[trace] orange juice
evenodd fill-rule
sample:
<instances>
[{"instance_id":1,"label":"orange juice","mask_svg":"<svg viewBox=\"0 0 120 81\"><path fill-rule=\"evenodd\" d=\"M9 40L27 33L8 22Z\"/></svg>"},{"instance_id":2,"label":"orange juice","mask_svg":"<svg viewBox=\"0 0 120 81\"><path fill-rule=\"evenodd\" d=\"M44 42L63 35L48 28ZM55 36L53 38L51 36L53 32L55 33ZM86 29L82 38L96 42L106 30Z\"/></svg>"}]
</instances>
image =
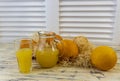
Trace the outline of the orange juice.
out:
<instances>
[{"instance_id":1,"label":"orange juice","mask_svg":"<svg viewBox=\"0 0 120 81\"><path fill-rule=\"evenodd\" d=\"M42 50L37 50L36 55L36 59L38 63L39 63L41 67L53 67L55 64L56 66L56 64L58 60L58 53L59 53L57 49L53 50L51 49L53 48L45 48Z\"/></svg>"},{"instance_id":2,"label":"orange juice","mask_svg":"<svg viewBox=\"0 0 120 81\"><path fill-rule=\"evenodd\" d=\"M32 65L32 49L28 48L23 48L18 50L17 49L16 55L18 63L19 69L21 73L29 73L31 69Z\"/></svg>"}]
</instances>

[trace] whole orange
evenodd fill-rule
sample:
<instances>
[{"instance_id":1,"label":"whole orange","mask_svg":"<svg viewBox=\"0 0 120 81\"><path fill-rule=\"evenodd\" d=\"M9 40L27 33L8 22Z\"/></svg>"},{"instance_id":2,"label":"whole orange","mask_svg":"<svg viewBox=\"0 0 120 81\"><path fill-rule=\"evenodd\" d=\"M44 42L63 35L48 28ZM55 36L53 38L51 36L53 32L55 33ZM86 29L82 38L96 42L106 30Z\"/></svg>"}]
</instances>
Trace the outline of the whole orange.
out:
<instances>
[{"instance_id":1,"label":"whole orange","mask_svg":"<svg viewBox=\"0 0 120 81\"><path fill-rule=\"evenodd\" d=\"M61 40L57 45L58 50L59 48L59 55L62 59L69 58L74 58L78 56L78 47L77 46L72 40L68 39L63 39L65 40Z\"/></svg>"},{"instance_id":2,"label":"whole orange","mask_svg":"<svg viewBox=\"0 0 120 81\"><path fill-rule=\"evenodd\" d=\"M95 48L92 52L91 56L90 56L92 64L97 68L101 70L105 70L104 71L112 69L115 65L117 61L117 55L114 49L108 46L99 46Z\"/></svg>"}]
</instances>

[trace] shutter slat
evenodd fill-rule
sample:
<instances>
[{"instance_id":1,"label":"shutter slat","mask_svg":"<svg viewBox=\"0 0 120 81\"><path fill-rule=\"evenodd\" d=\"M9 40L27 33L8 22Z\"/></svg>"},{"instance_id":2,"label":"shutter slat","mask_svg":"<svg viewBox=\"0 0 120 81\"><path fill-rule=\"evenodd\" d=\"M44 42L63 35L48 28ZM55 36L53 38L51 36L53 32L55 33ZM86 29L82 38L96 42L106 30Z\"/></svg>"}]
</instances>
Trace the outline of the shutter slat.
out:
<instances>
[{"instance_id":1,"label":"shutter slat","mask_svg":"<svg viewBox=\"0 0 120 81\"><path fill-rule=\"evenodd\" d=\"M40 17L36 18L30 18L32 17L24 19L22 18L16 18L18 17L14 18L8 18L10 17L6 18L0 18L0 22L45 22L45 18L38 18Z\"/></svg>"},{"instance_id":2,"label":"shutter slat","mask_svg":"<svg viewBox=\"0 0 120 81\"><path fill-rule=\"evenodd\" d=\"M28 28L23 27L25 28L23 28L22 29L20 28L9 29L7 28L1 28L0 31L3 32L24 32L22 31L27 32L35 32L36 30L40 30L42 28L40 27L37 28L35 27L36 28L32 27L33 28L29 27L29 31Z\"/></svg>"},{"instance_id":3,"label":"shutter slat","mask_svg":"<svg viewBox=\"0 0 120 81\"><path fill-rule=\"evenodd\" d=\"M112 39L111 35L104 33L106 34L94 34L90 35L92 34L87 34L81 33L81 35L86 36L88 38L96 39L94 38L99 39ZM72 37L72 38L76 36L80 35L80 33L76 34L77 33L71 33L73 34L69 33L68 33L65 35L66 34L61 34L61 36L67 38Z\"/></svg>"},{"instance_id":4,"label":"shutter slat","mask_svg":"<svg viewBox=\"0 0 120 81\"><path fill-rule=\"evenodd\" d=\"M5 33L1 34L3 37L26 37L29 36L27 35L31 33L26 33L27 34L24 33L23 35L23 32L19 33L19 34L14 32L12 35L12 33L4 34ZM16 39L17 38L15 38L15 39Z\"/></svg>"},{"instance_id":5,"label":"shutter slat","mask_svg":"<svg viewBox=\"0 0 120 81\"><path fill-rule=\"evenodd\" d=\"M31 1L26 1L16 2L12 1L14 2L2 2L1 0L0 5L1 6L9 6L7 7L12 6L45 6L45 4L42 0L42 2L38 1L39 2L35 1L37 2L33 1L29 2Z\"/></svg>"},{"instance_id":6,"label":"shutter slat","mask_svg":"<svg viewBox=\"0 0 120 81\"><path fill-rule=\"evenodd\" d=\"M45 10L44 6L43 8L41 7L36 8L38 7L26 7L28 8L24 7L18 7L20 8L12 7L14 8L6 7L7 8L3 7L5 8L0 8L0 12L25 12L23 11L27 12L26 11L28 12L35 11L39 12L38 11L44 12Z\"/></svg>"},{"instance_id":7,"label":"shutter slat","mask_svg":"<svg viewBox=\"0 0 120 81\"><path fill-rule=\"evenodd\" d=\"M73 17L75 18L69 17L70 18L64 17L62 18L61 16L61 22L60 20L61 24L63 22L71 22L69 23L76 22L114 22L113 19L114 18L83 18L81 17L82 18L75 17L77 18Z\"/></svg>"},{"instance_id":8,"label":"shutter slat","mask_svg":"<svg viewBox=\"0 0 120 81\"><path fill-rule=\"evenodd\" d=\"M112 27L112 24L110 23L91 23L93 24L89 23L62 23L61 22L60 27Z\"/></svg>"},{"instance_id":9,"label":"shutter slat","mask_svg":"<svg viewBox=\"0 0 120 81\"><path fill-rule=\"evenodd\" d=\"M26 1L24 2L29 1L43 1L45 0L0 0L2 2L13 2L13 1L17 2L21 2L22 1L22 2Z\"/></svg>"},{"instance_id":10,"label":"shutter slat","mask_svg":"<svg viewBox=\"0 0 120 81\"><path fill-rule=\"evenodd\" d=\"M89 17L107 17L105 16L113 17L114 16L113 12L66 12L64 11L60 13L61 18L62 16L67 17L75 16L74 17L76 16L77 17L84 17L82 16Z\"/></svg>"},{"instance_id":11,"label":"shutter slat","mask_svg":"<svg viewBox=\"0 0 120 81\"><path fill-rule=\"evenodd\" d=\"M99 29L95 28L97 29L93 28L73 28L69 29L71 28L65 28L67 29L64 28L60 30L62 31L60 32L65 33L75 33L73 32L79 33L80 32L85 33L83 32L88 33L112 33L113 32L112 29L108 29L107 27L107 29L103 28L105 29L101 28L102 29L98 28Z\"/></svg>"},{"instance_id":12,"label":"shutter slat","mask_svg":"<svg viewBox=\"0 0 120 81\"><path fill-rule=\"evenodd\" d=\"M63 23L61 22L72 22L70 23L75 22L89 22L87 23L92 22L115 22L111 19L105 18L107 19L103 18L105 19L94 19L90 18L92 19L88 18L86 18L82 19L84 18L74 20L76 19L74 18L75 19L71 18L67 19L68 18L64 19L66 18L60 20L62 21L59 22Z\"/></svg>"},{"instance_id":13,"label":"shutter slat","mask_svg":"<svg viewBox=\"0 0 120 81\"><path fill-rule=\"evenodd\" d=\"M69 6L70 7L62 7L61 6L60 11L78 11L76 12L81 11L88 11L86 12L91 11L114 11L114 8L110 6L101 6L103 7L99 6L87 6L75 7L77 6L73 7Z\"/></svg>"},{"instance_id":14,"label":"shutter slat","mask_svg":"<svg viewBox=\"0 0 120 81\"><path fill-rule=\"evenodd\" d=\"M30 22L26 23L25 22L23 23L10 23L6 22L8 23L1 23L0 27L1 26L45 26L45 24L43 23L32 23L34 22L30 23L32 22L28 23Z\"/></svg>"},{"instance_id":15,"label":"shutter slat","mask_svg":"<svg viewBox=\"0 0 120 81\"><path fill-rule=\"evenodd\" d=\"M9 16L7 17L12 16L14 17L15 16L26 16L24 17L29 16L45 16L45 12L0 12L0 16Z\"/></svg>"},{"instance_id":16,"label":"shutter slat","mask_svg":"<svg viewBox=\"0 0 120 81\"><path fill-rule=\"evenodd\" d=\"M62 0L60 4L61 6L74 5L115 5L115 2L111 0L109 1L102 1L100 0L96 1L98 0L93 1L89 0L90 1L84 1L72 0L74 1L70 0L72 1L66 0Z\"/></svg>"}]
</instances>

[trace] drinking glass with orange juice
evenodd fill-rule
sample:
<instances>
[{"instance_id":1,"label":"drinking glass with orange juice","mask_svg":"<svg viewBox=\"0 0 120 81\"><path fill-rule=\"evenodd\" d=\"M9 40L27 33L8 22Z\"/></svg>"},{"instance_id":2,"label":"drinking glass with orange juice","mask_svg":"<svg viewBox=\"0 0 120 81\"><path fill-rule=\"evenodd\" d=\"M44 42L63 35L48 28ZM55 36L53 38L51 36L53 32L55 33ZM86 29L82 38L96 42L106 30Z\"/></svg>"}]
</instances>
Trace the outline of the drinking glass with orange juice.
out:
<instances>
[{"instance_id":1,"label":"drinking glass with orange juice","mask_svg":"<svg viewBox=\"0 0 120 81\"><path fill-rule=\"evenodd\" d=\"M19 71L22 73L29 73L32 69L32 39L28 38L26 38L22 39L24 38L15 40L15 44L16 56L18 64Z\"/></svg>"}]
</instances>

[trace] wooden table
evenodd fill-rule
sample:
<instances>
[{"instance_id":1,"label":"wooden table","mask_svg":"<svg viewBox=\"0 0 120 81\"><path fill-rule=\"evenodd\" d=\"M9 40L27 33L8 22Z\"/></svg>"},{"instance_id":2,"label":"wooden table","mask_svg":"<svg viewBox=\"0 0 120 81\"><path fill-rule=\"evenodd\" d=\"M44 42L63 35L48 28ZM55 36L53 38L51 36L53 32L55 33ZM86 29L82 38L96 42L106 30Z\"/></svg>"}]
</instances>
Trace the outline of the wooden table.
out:
<instances>
[{"instance_id":1,"label":"wooden table","mask_svg":"<svg viewBox=\"0 0 120 81\"><path fill-rule=\"evenodd\" d=\"M16 58L14 50L14 48L13 44L3 44L1 45L0 43L0 81L120 81L120 65L119 58L117 63L116 66L114 68L108 71L105 71L105 72L94 69L93 68L89 69L74 67L58 67L58 66L48 69L41 69L37 63L33 61L33 69L31 73L29 74L23 74L19 73L17 65ZM118 55L119 54L119 50L117 50Z\"/></svg>"}]
</instances>

